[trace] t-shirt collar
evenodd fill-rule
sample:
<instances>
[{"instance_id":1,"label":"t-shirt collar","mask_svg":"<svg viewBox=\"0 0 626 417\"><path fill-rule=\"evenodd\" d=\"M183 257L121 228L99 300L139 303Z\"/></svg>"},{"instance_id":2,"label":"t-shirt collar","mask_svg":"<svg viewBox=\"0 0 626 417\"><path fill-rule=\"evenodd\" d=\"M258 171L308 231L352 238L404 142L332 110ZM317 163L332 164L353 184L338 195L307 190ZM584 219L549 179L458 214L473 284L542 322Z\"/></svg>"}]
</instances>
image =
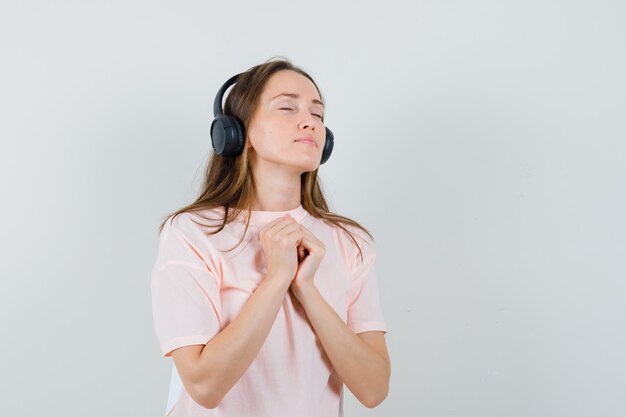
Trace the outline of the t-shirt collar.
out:
<instances>
[{"instance_id":1,"label":"t-shirt collar","mask_svg":"<svg viewBox=\"0 0 626 417\"><path fill-rule=\"evenodd\" d=\"M289 214L297 221L303 220L308 214L308 213L303 207L301 203L299 206L293 209L282 211L251 211L250 216L250 225L258 226L262 226L284 215ZM246 220L247 211L243 210L237 220L245 223Z\"/></svg>"}]
</instances>

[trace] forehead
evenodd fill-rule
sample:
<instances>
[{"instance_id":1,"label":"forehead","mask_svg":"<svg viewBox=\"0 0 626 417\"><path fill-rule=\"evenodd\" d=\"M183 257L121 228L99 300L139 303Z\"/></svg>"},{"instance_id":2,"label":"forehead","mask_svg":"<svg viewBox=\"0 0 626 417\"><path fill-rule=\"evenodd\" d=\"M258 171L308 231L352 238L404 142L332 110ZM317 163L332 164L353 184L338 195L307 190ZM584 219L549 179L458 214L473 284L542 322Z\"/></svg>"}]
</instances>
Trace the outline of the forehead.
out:
<instances>
[{"instance_id":1,"label":"forehead","mask_svg":"<svg viewBox=\"0 0 626 417\"><path fill-rule=\"evenodd\" d=\"M320 97L316 87L307 77L291 70L281 70L271 75L267 81L262 94L264 99L268 100L277 95L283 93L295 93L310 99L320 99Z\"/></svg>"}]
</instances>

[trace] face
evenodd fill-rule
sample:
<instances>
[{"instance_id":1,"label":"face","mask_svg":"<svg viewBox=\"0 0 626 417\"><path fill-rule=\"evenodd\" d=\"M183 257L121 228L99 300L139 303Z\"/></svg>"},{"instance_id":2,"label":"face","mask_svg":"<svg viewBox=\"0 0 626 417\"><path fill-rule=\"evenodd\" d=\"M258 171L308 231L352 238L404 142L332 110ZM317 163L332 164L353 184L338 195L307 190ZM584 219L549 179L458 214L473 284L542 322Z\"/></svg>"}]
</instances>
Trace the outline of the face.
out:
<instances>
[{"instance_id":1,"label":"face","mask_svg":"<svg viewBox=\"0 0 626 417\"><path fill-rule=\"evenodd\" d=\"M325 112L315 85L306 77L296 72L288 70L282 70L273 74L266 82L255 113L248 126L246 146L251 146L250 158L252 164L258 164L261 160L292 167L301 172L313 171L318 168L320 162L325 141L325 128L321 118Z\"/></svg>"}]
</instances>

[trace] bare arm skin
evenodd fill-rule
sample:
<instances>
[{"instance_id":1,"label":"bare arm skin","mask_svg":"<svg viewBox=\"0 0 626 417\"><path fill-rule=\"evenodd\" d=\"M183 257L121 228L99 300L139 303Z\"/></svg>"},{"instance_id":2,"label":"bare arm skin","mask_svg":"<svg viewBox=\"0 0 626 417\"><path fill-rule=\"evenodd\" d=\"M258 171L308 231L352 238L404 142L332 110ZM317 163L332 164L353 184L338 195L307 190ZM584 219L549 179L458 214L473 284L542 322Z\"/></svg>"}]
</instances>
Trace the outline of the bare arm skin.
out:
<instances>
[{"instance_id":1,"label":"bare arm skin","mask_svg":"<svg viewBox=\"0 0 626 417\"><path fill-rule=\"evenodd\" d=\"M388 393L391 370L390 361L385 341L384 333L380 331L372 331L355 334L337 314L314 286L310 285L306 290L302 290L299 298L314 329L319 338L326 353L334 368L342 380L361 403L369 408L375 407L384 401Z\"/></svg>"}]
</instances>

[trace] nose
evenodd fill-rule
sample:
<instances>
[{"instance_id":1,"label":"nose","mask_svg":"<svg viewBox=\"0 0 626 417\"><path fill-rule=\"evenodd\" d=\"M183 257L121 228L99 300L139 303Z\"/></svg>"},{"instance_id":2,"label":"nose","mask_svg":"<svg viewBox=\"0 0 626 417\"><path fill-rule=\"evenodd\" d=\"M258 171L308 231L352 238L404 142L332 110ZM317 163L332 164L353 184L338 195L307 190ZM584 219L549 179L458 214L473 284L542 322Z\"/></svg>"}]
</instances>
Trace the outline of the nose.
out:
<instances>
[{"instance_id":1,"label":"nose","mask_svg":"<svg viewBox=\"0 0 626 417\"><path fill-rule=\"evenodd\" d=\"M314 116L307 112L304 112L304 114L299 124L300 129L305 129L310 128L315 131L315 121Z\"/></svg>"}]
</instances>

